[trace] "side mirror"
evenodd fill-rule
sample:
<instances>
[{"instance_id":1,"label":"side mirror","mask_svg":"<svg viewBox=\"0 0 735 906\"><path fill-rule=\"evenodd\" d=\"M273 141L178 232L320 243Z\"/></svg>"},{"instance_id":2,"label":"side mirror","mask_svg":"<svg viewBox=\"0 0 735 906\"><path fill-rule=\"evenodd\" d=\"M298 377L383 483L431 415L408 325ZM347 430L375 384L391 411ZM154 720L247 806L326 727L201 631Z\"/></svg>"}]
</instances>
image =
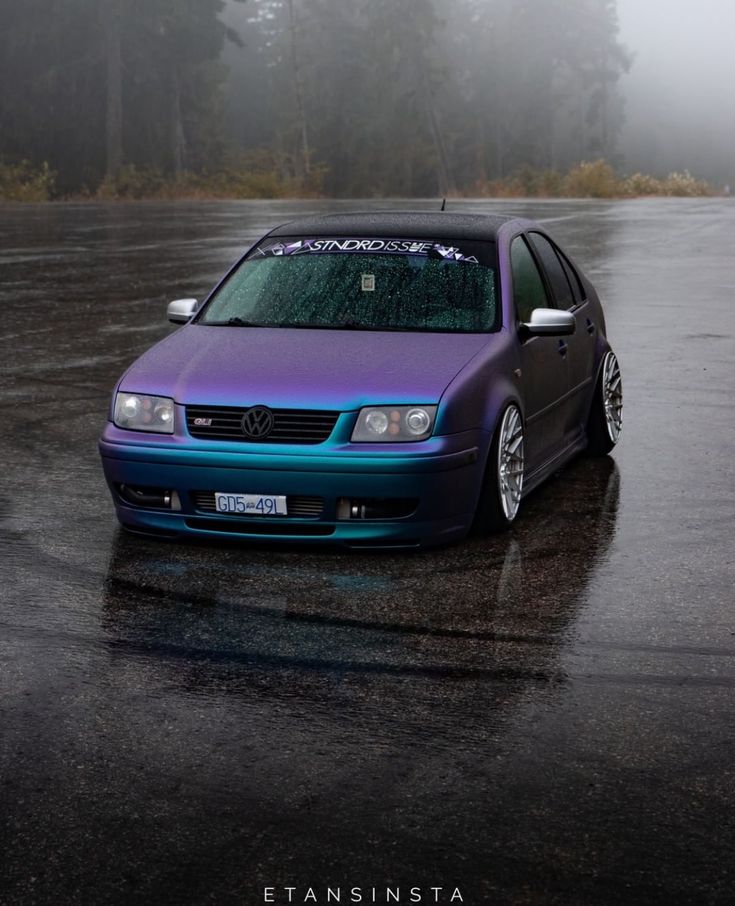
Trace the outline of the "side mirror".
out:
<instances>
[{"instance_id":1,"label":"side mirror","mask_svg":"<svg viewBox=\"0 0 735 906\"><path fill-rule=\"evenodd\" d=\"M530 322L522 324L525 333L532 336L561 336L573 334L576 327L575 317L571 312L554 309L539 308L532 311Z\"/></svg>"},{"instance_id":2,"label":"side mirror","mask_svg":"<svg viewBox=\"0 0 735 906\"><path fill-rule=\"evenodd\" d=\"M176 324L185 324L191 319L199 307L197 299L179 299L168 304L167 311L167 317L170 322Z\"/></svg>"}]
</instances>

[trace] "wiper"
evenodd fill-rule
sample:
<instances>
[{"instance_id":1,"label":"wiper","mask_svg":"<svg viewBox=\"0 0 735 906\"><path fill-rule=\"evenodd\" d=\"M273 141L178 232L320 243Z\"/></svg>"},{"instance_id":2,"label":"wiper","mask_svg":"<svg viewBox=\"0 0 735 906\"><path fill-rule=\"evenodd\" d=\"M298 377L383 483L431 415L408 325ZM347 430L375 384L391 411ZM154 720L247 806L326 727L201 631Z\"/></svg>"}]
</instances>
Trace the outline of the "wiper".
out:
<instances>
[{"instance_id":1,"label":"wiper","mask_svg":"<svg viewBox=\"0 0 735 906\"><path fill-rule=\"evenodd\" d=\"M247 327L263 327L270 326L259 323L246 320L239 317L233 317L224 321L207 321L201 322L206 326L224 326Z\"/></svg>"},{"instance_id":2,"label":"wiper","mask_svg":"<svg viewBox=\"0 0 735 906\"><path fill-rule=\"evenodd\" d=\"M347 321L334 326L334 329L373 331L405 331L406 328L383 326L366 325L353 321Z\"/></svg>"},{"instance_id":3,"label":"wiper","mask_svg":"<svg viewBox=\"0 0 735 906\"><path fill-rule=\"evenodd\" d=\"M361 324L356 321L343 321L339 324L330 324L329 329L332 330L373 330L376 328L369 327L365 324Z\"/></svg>"},{"instance_id":4,"label":"wiper","mask_svg":"<svg viewBox=\"0 0 735 906\"><path fill-rule=\"evenodd\" d=\"M234 317L227 320L219 321L200 321L205 326L225 326L267 328L298 329L346 330L382 332L380 331L401 332L410 332L411 328L366 325L353 321L347 321L333 324L323 323L299 322L261 323L249 321L238 317Z\"/></svg>"}]
</instances>

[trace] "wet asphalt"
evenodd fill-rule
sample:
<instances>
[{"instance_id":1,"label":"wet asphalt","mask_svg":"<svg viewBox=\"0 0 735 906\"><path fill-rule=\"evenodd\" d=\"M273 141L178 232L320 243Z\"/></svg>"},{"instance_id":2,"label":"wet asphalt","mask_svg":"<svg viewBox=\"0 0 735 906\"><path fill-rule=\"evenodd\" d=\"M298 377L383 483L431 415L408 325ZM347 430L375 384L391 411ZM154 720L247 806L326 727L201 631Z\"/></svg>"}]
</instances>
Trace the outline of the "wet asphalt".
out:
<instances>
[{"instance_id":1,"label":"wet asphalt","mask_svg":"<svg viewBox=\"0 0 735 906\"><path fill-rule=\"evenodd\" d=\"M528 499L512 532L426 553L363 553L231 544L169 544L127 536L118 529L95 449L112 387L125 366L168 330L164 307L171 298L202 295L233 259L267 228L306 211L367 207L357 203L274 202L0 207L0 901L4 904L259 904L273 887L273 901L327 903L327 886L342 888L342 901L386 902L386 887L401 888L400 901L447 902L457 887L465 904L735 903L735 633L734 598L735 203L729 200L669 200L624 202L464 202L456 208L519 213L541 219L594 280L605 304L609 336L621 363L625 395L624 433L612 459L576 461Z\"/></svg>"}]
</instances>

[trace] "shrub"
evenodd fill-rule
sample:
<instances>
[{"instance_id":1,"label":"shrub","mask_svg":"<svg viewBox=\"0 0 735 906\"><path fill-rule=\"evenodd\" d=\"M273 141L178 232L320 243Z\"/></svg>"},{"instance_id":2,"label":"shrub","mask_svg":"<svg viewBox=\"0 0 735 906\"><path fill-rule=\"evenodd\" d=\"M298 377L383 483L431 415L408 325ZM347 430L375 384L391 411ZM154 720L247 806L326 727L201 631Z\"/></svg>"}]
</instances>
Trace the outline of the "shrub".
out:
<instances>
[{"instance_id":1,"label":"shrub","mask_svg":"<svg viewBox=\"0 0 735 906\"><path fill-rule=\"evenodd\" d=\"M4 163L0 160L0 200L22 202L40 202L49 200L54 190L56 174L51 170L46 162L37 170L27 161L23 161L17 164Z\"/></svg>"},{"instance_id":2,"label":"shrub","mask_svg":"<svg viewBox=\"0 0 735 906\"><path fill-rule=\"evenodd\" d=\"M563 193L570 197L595 198L611 198L622 194L622 188L615 176L613 168L603 159L592 162L581 162L570 170L563 182Z\"/></svg>"},{"instance_id":3,"label":"shrub","mask_svg":"<svg viewBox=\"0 0 735 906\"><path fill-rule=\"evenodd\" d=\"M469 197L509 198L518 197L523 197L524 193L522 185L514 179L508 177L504 179L488 180L481 180L474 184L469 194Z\"/></svg>"},{"instance_id":4,"label":"shrub","mask_svg":"<svg viewBox=\"0 0 735 906\"><path fill-rule=\"evenodd\" d=\"M113 179L104 181L97 190L97 197L104 199L114 199L119 198L136 199L156 197L166 182L165 178L160 170L147 167L138 169L134 164L129 164L122 167Z\"/></svg>"},{"instance_id":5,"label":"shrub","mask_svg":"<svg viewBox=\"0 0 735 906\"><path fill-rule=\"evenodd\" d=\"M521 189L515 194L532 197L556 197L563 194L563 177L558 171L550 170L540 170L526 166L519 169L511 178L511 183Z\"/></svg>"},{"instance_id":6,"label":"shrub","mask_svg":"<svg viewBox=\"0 0 735 906\"><path fill-rule=\"evenodd\" d=\"M626 178L623 182L623 188L624 194L635 197L648 196L657 196L665 194L663 185L661 181L650 175L638 172Z\"/></svg>"},{"instance_id":7,"label":"shrub","mask_svg":"<svg viewBox=\"0 0 735 906\"><path fill-rule=\"evenodd\" d=\"M304 182L288 175L290 168L279 164L272 152L264 150L239 155L228 160L222 168L215 171L198 173L186 171L175 177L166 177L161 170L153 168L138 168L131 163L123 167L115 178L101 183L96 196L103 199L183 199L188 198L263 199L287 197L316 197L321 194L326 170L322 167L313 167L308 180Z\"/></svg>"},{"instance_id":8,"label":"shrub","mask_svg":"<svg viewBox=\"0 0 735 906\"><path fill-rule=\"evenodd\" d=\"M668 196L687 197L707 196L713 194L710 186L705 181L696 179L686 170L681 173L677 172L671 172L663 182L663 194Z\"/></svg>"}]
</instances>

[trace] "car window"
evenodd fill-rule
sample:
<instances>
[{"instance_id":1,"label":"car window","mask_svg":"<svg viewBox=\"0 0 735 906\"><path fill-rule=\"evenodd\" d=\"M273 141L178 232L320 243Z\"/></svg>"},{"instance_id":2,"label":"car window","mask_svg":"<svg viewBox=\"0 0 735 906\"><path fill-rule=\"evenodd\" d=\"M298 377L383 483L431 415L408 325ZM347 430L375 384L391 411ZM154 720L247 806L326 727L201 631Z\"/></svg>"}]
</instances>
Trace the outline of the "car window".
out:
<instances>
[{"instance_id":1,"label":"car window","mask_svg":"<svg viewBox=\"0 0 735 906\"><path fill-rule=\"evenodd\" d=\"M203 324L226 324L238 321L251 325L280 327L457 332L484 332L498 329L499 317L496 284L495 248L493 243L420 240L315 238L270 240L254 250L219 289L198 321Z\"/></svg>"},{"instance_id":2,"label":"car window","mask_svg":"<svg viewBox=\"0 0 735 906\"><path fill-rule=\"evenodd\" d=\"M530 237L539 257L548 279L558 308L567 310L573 307L576 303L570 282L554 247L543 235L533 232Z\"/></svg>"},{"instance_id":3,"label":"car window","mask_svg":"<svg viewBox=\"0 0 735 906\"><path fill-rule=\"evenodd\" d=\"M556 250L571 286L574 298L576 304L579 304L586 299L586 293L579 277L576 271L563 253L558 248Z\"/></svg>"},{"instance_id":4,"label":"car window","mask_svg":"<svg viewBox=\"0 0 735 906\"><path fill-rule=\"evenodd\" d=\"M522 322L530 322L531 312L537 308L547 308L550 304L543 281L535 261L523 237L517 237L513 242L511 248L511 261L514 299L518 319Z\"/></svg>"}]
</instances>

